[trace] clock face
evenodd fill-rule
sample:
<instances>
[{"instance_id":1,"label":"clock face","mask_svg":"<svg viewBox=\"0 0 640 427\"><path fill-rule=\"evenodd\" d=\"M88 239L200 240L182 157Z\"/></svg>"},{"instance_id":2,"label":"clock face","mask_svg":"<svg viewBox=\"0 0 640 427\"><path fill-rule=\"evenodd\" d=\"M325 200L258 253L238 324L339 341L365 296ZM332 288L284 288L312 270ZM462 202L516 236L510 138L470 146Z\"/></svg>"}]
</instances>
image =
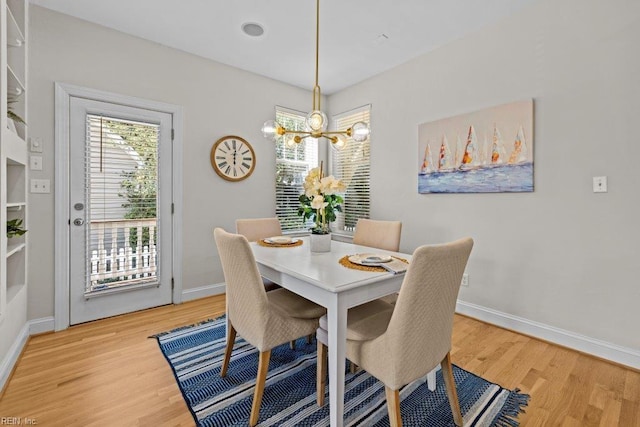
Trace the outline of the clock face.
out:
<instances>
[{"instance_id":1,"label":"clock face","mask_svg":"<svg viewBox=\"0 0 640 427\"><path fill-rule=\"evenodd\" d=\"M240 181L250 176L254 169L256 160L254 151L250 144L242 138L237 136L226 136L216 141L212 148L210 158L211 164L216 173L225 180L232 181Z\"/></svg>"}]
</instances>

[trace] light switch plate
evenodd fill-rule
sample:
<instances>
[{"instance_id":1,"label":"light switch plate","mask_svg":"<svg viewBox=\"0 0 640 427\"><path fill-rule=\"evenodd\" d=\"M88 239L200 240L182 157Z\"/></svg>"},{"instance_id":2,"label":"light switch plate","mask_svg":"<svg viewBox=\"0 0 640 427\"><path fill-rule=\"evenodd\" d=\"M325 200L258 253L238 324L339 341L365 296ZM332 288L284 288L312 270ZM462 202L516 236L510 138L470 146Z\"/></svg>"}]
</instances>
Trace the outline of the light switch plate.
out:
<instances>
[{"instance_id":1,"label":"light switch plate","mask_svg":"<svg viewBox=\"0 0 640 427\"><path fill-rule=\"evenodd\" d=\"M607 177L605 176L600 176L598 177L593 177L593 192L595 193L606 192L608 191L607 186Z\"/></svg>"},{"instance_id":2,"label":"light switch plate","mask_svg":"<svg viewBox=\"0 0 640 427\"><path fill-rule=\"evenodd\" d=\"M43 152L42 143L42 142L41 138L33 137L31 138L30 139L30 151L33 152L39 152L39 153Z\"/></svg>"}]
</instances>

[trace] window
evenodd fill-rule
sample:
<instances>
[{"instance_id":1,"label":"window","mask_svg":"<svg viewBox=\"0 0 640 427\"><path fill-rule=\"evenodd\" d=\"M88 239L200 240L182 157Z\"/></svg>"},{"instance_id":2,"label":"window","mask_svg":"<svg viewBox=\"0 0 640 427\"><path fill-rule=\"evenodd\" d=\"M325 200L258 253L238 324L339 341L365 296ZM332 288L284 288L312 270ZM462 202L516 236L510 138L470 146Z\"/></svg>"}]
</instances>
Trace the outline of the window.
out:
<instances>
[{"instance_id":1,"label":"window","mask_svg":"<svg viewBox=\"0 0 640 427\"><path fill-rule=\"evenodd\" d=\"M303 182L309 170L318 166L318 143L316 138L305 138L304 143L298 144L292 148L287 148L284 143L284 138L277 138L276 143L276 215L280 221L283 232L307 231L311 224L304 224L301 217L297 213L300 204L299 197L303 191ZM306 114L276 106L276 121L286 128L294 130L304 130Z\"/></svg>"},{"instance_id":2,"label":"window","mask_svg":"<svg viewBox=\"0 0 640 427\"><path fill-rule=\"evenodd\" d=\"M337 178L343 180L347 188L344 195L343 213L339 213L334 229L353 233L358 218L369 218L370 212L370 137L364 143L357 143L348 137L346 148L338 152L331 149L331 173ZM359 120L370 124L370 104L332 117L336 130L346 130Z\"/></svg>"}]
</instances>

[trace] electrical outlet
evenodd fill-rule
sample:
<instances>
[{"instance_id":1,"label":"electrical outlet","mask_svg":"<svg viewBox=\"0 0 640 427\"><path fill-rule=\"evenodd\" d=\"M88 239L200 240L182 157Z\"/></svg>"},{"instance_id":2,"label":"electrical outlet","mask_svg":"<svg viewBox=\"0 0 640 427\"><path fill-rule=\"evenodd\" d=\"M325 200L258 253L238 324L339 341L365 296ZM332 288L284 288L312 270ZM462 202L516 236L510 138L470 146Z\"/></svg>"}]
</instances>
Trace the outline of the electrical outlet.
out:
<instances>
[{"instance_id":1,"label":"electrical outlet","mask_svg":"<svg viewBox=\"0 0 640 427\"><path fill-rule=\"evenodd\" d=\"M46 179L31 179L30 182L30 192L33 193L50 193L50 180Z\"/></svg>"},{"instance_id":2,"label":"electrical outlet","mask_svg":"<svg viewBox=\"0 0 640 427\"><path fill-rule=\"evenodd\" d=\"M41 170L43 169L42 164L43 160L42 156L32 155L30 157L30 169L33 170Z\"/></svg>"},{"instance_id":3,"label":"electrical outlet","mask_svg":"<svg viewBox=\"0 0 640 427\"><path fill-rule=\"evenodd\" d=\"M469 285L469 275L466 273L464 273L462 278L461 285L461 286L468 287Z\"/></svg>"}]
</instances>

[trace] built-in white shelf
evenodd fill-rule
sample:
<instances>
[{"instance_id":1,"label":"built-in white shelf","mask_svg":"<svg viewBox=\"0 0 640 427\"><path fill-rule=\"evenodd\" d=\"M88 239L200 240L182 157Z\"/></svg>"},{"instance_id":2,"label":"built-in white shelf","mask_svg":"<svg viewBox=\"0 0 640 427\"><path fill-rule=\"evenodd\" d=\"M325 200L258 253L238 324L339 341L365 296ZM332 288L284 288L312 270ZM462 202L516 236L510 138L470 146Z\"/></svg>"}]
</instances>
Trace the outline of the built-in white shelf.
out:
<instances>
[{"instance_id":1,"label":"built-in white shelf","mask_svg":"<svg viewBox=\"0 0 640 427\"><path fill-rule=\"evenodd\" d=\"M9 286L7 290L7 300L10 304L12 302L14 298L18 295L18 293L25 288L25 283L21 282L22 283L16 283Z\"/></svg>"},{"instance_id":2,"label":"built-in white shelf","mask_svg":"<svg viewBox=\"0 0 640 427\"><path fill-rule=\"evenodd\" d=\"M24 34L10 7L7 4L7 44L10 48L16 45L21 46L24 44L25 40Z\"/></svg>"},{"instance_id":3,"label":"built-in white shelf","mask_svg":"<svg viewBox=\"0 0 640 427\"><path fill-rule=\"evenodd\" d=\"M23 250L26 246L26 245L23 241L22 243L14 244L9 243L7 246L7 253L6 257L8 258L17 253Z\"/></svg>"},{"instance_id":4,"label":"built-in white shelf","mask_svg":"<svg viewBox=\"0 0 640 427\"><path fill-rule=\"evenodd\" d=\"M6 206L8 210L13 211L19 211L26 207L26 203L24 202L16 202L14 203L7 203Z\"/></svg>"},{"instance_id":5,"label":"built-in white shelf","mask_svg":"<svg viewBox=\"0 0 640 427\"><path fill-rule=\"evenodd\" d=\"M25 91L25 87L23 83L21 78L14 71L12 65L7 65L7 81L8 91L7 93L9 97L15 97L23 95Z\"/></svg>"},{"instance_id":6,"label":"built-in white shelf","mask_svg":"<svg viewBox=\"0 0 640 427\"><path fill-rule=\"evenodd\" d=\"M27 122L28 46L28 20L29 4L28 0L0 0L2 42L0 60L0 122L0 210L0 224L4 225L8 220L17 219L23 220L23 227L28 228L28 148L26 142L29 130L26 124L8 120L8 109ZM4 334L9 332L4 325L17 323L26 317L26 303L28 252L28 234L9 238L4 235L0 236L0 334L5 338ZM15 337L7 337L10 341Z\"/></svg>"}]
</instances>

